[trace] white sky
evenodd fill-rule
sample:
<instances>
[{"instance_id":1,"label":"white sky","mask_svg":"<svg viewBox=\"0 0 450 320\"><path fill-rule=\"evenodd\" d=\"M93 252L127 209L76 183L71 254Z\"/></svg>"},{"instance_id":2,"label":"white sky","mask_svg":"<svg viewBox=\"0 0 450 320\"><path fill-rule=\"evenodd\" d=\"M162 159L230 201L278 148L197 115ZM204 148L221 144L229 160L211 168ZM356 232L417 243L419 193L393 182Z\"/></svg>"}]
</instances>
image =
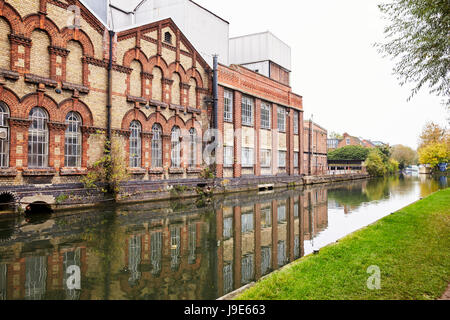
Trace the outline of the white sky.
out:
<instances>
[{"instance_id":1,"label":"white sky","mask_svg":"<svg viewBox=\"0 0 450 320\"><path fill-rule=\"evenodd\" d=\"M392 72L393 62L381 56L373 46L375 42L383 40L383 29L386 22L382 18L377 6L378 0L365 1L357 0L280 0L276 1L262 0L193 0L199 4L230 22L230 37L269 30L292 47L292 64L291 83L293 91L303 96L305 115L306 120L313 114L315 122L331 131L350 134L377 141L381 140L392 145L401 143L416 149L418 137L425 123L430 120L446 125L447 111L441 103L442 99L429 95L426 88L407 103L411 87L401 87Z\"/></svg>"}]
</instances>

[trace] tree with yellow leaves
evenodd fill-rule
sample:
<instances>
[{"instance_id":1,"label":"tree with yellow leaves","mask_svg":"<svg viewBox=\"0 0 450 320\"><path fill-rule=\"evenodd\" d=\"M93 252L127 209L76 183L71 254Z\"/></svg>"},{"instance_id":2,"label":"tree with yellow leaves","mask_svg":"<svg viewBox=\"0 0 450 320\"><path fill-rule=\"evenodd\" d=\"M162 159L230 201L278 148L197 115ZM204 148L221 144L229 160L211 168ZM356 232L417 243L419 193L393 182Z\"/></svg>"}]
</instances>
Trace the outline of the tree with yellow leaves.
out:
<instances>
[{"instance_id":1,"label":"tree with yellow leaves","mask_svg":"<svg viewBox=\"0 0 450 320\"><path fill-rule=\"evenodd\" d=\"M422 164L429 164L434 169L438 164L443 163L447 163L450 158L450 151L448 147L445 143L432 143L424 147L419 150L419 162Z\"/></svg>"}]
</instances>

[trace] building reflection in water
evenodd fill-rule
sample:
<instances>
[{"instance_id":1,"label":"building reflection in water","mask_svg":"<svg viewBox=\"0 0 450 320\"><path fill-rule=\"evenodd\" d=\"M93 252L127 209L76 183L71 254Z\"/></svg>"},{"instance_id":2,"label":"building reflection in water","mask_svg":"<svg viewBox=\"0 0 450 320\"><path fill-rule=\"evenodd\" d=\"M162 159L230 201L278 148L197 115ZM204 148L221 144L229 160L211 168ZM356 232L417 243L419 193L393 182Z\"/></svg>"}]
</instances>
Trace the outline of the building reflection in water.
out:
<instances>
[{"instance_id":1,"label":"building reflection in water","mask_svg":"<svg viewBox=\"0 0 450 320\"><path fill-rule=\"evenodd\" d=\"M155 208L148 204L149 210L140 206L108 209L101 214L93 212L75 217L58 217L58 223L43 223L21 233L13 232L11 239L2 243L0 247L0 299L65 299L69 300L88 299L191 299L215 299L259 278L304 255L304 242L325 228L328 220L327 215L326 189L277 191L262 196L255 193L244 197L238 195L220 200L216 211L209 208L197 208L193 203L174 210L165 206ZM80 271L80 289L74 286L75 269Z\"/></svg>"},{"instance_id":2,"label":"building reflection in water","mask_svg":"<svg viewBox=\"0 0 450 320\"><path fill-rule=\"evenodd\" d=\"M217 296L222 296L242 286L258 279L274 270L287 264L304 255L304 248L303 244L306 239L310 240L327 227L328 218L327 205L327 191L324 187L310 190L286 192L282 195L278 193L269 194L239 200L237 205L231 201L229 205L225 200L223 207L217 211L216 217L217 237L219 241L219 246L217 251L218 261L217 267L218 281L218 291Z\"/></svg>"}]
</instances>

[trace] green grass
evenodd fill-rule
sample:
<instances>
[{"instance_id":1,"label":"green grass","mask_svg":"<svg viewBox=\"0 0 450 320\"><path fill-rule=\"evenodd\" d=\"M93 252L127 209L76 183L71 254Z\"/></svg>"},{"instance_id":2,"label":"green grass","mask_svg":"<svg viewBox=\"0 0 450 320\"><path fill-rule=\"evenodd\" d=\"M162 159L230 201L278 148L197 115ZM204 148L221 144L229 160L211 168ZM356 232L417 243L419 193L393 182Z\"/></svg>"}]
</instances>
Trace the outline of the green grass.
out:
<instances>
[{"instance_id":1,"label":"green grass","mask_svg":"<svg viewBox=\"0 0 450 320\"><path fill-rule=\"evenodd\" d=\"M238 297L241 300L335 300L386 299L390 300L427 299L436 299L442 296L450 280L450 189L444 189L369 226L348 236L337 243L321 249L319 254L305 257L285 269L275 272L267 278L261 281ZM381 290L371 290L367 289L367 279L372 275L367 273L368 266L377 265L381 271Z\"/></svg>"}]
</instances>

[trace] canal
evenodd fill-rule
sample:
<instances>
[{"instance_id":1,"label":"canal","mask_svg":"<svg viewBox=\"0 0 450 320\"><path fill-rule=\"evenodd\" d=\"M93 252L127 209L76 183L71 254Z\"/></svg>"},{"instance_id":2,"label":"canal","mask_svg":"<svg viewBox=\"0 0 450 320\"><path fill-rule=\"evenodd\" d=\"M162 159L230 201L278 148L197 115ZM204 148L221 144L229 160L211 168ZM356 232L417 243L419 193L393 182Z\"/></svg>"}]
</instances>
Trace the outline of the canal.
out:
<instances>
[{"instance_id":1,"label":"canal","mask_svg":"<svg viewBox=\"0 0 450 320\"><path fill-rule=\"evenodd\" d=\"M211 203L188 200L148 203L80 210L35 217L0 218L0 300L21 299L79 299L86 300L109 299L146 299L155 300L188 299L201 300L218 298L336 240L373 222L447 185L447 177L434 179L422 177L401 176L396 177L348 182L302 189L278 190L266 193L247 193L215 197Z\"/></svg>"}]
</instances>

